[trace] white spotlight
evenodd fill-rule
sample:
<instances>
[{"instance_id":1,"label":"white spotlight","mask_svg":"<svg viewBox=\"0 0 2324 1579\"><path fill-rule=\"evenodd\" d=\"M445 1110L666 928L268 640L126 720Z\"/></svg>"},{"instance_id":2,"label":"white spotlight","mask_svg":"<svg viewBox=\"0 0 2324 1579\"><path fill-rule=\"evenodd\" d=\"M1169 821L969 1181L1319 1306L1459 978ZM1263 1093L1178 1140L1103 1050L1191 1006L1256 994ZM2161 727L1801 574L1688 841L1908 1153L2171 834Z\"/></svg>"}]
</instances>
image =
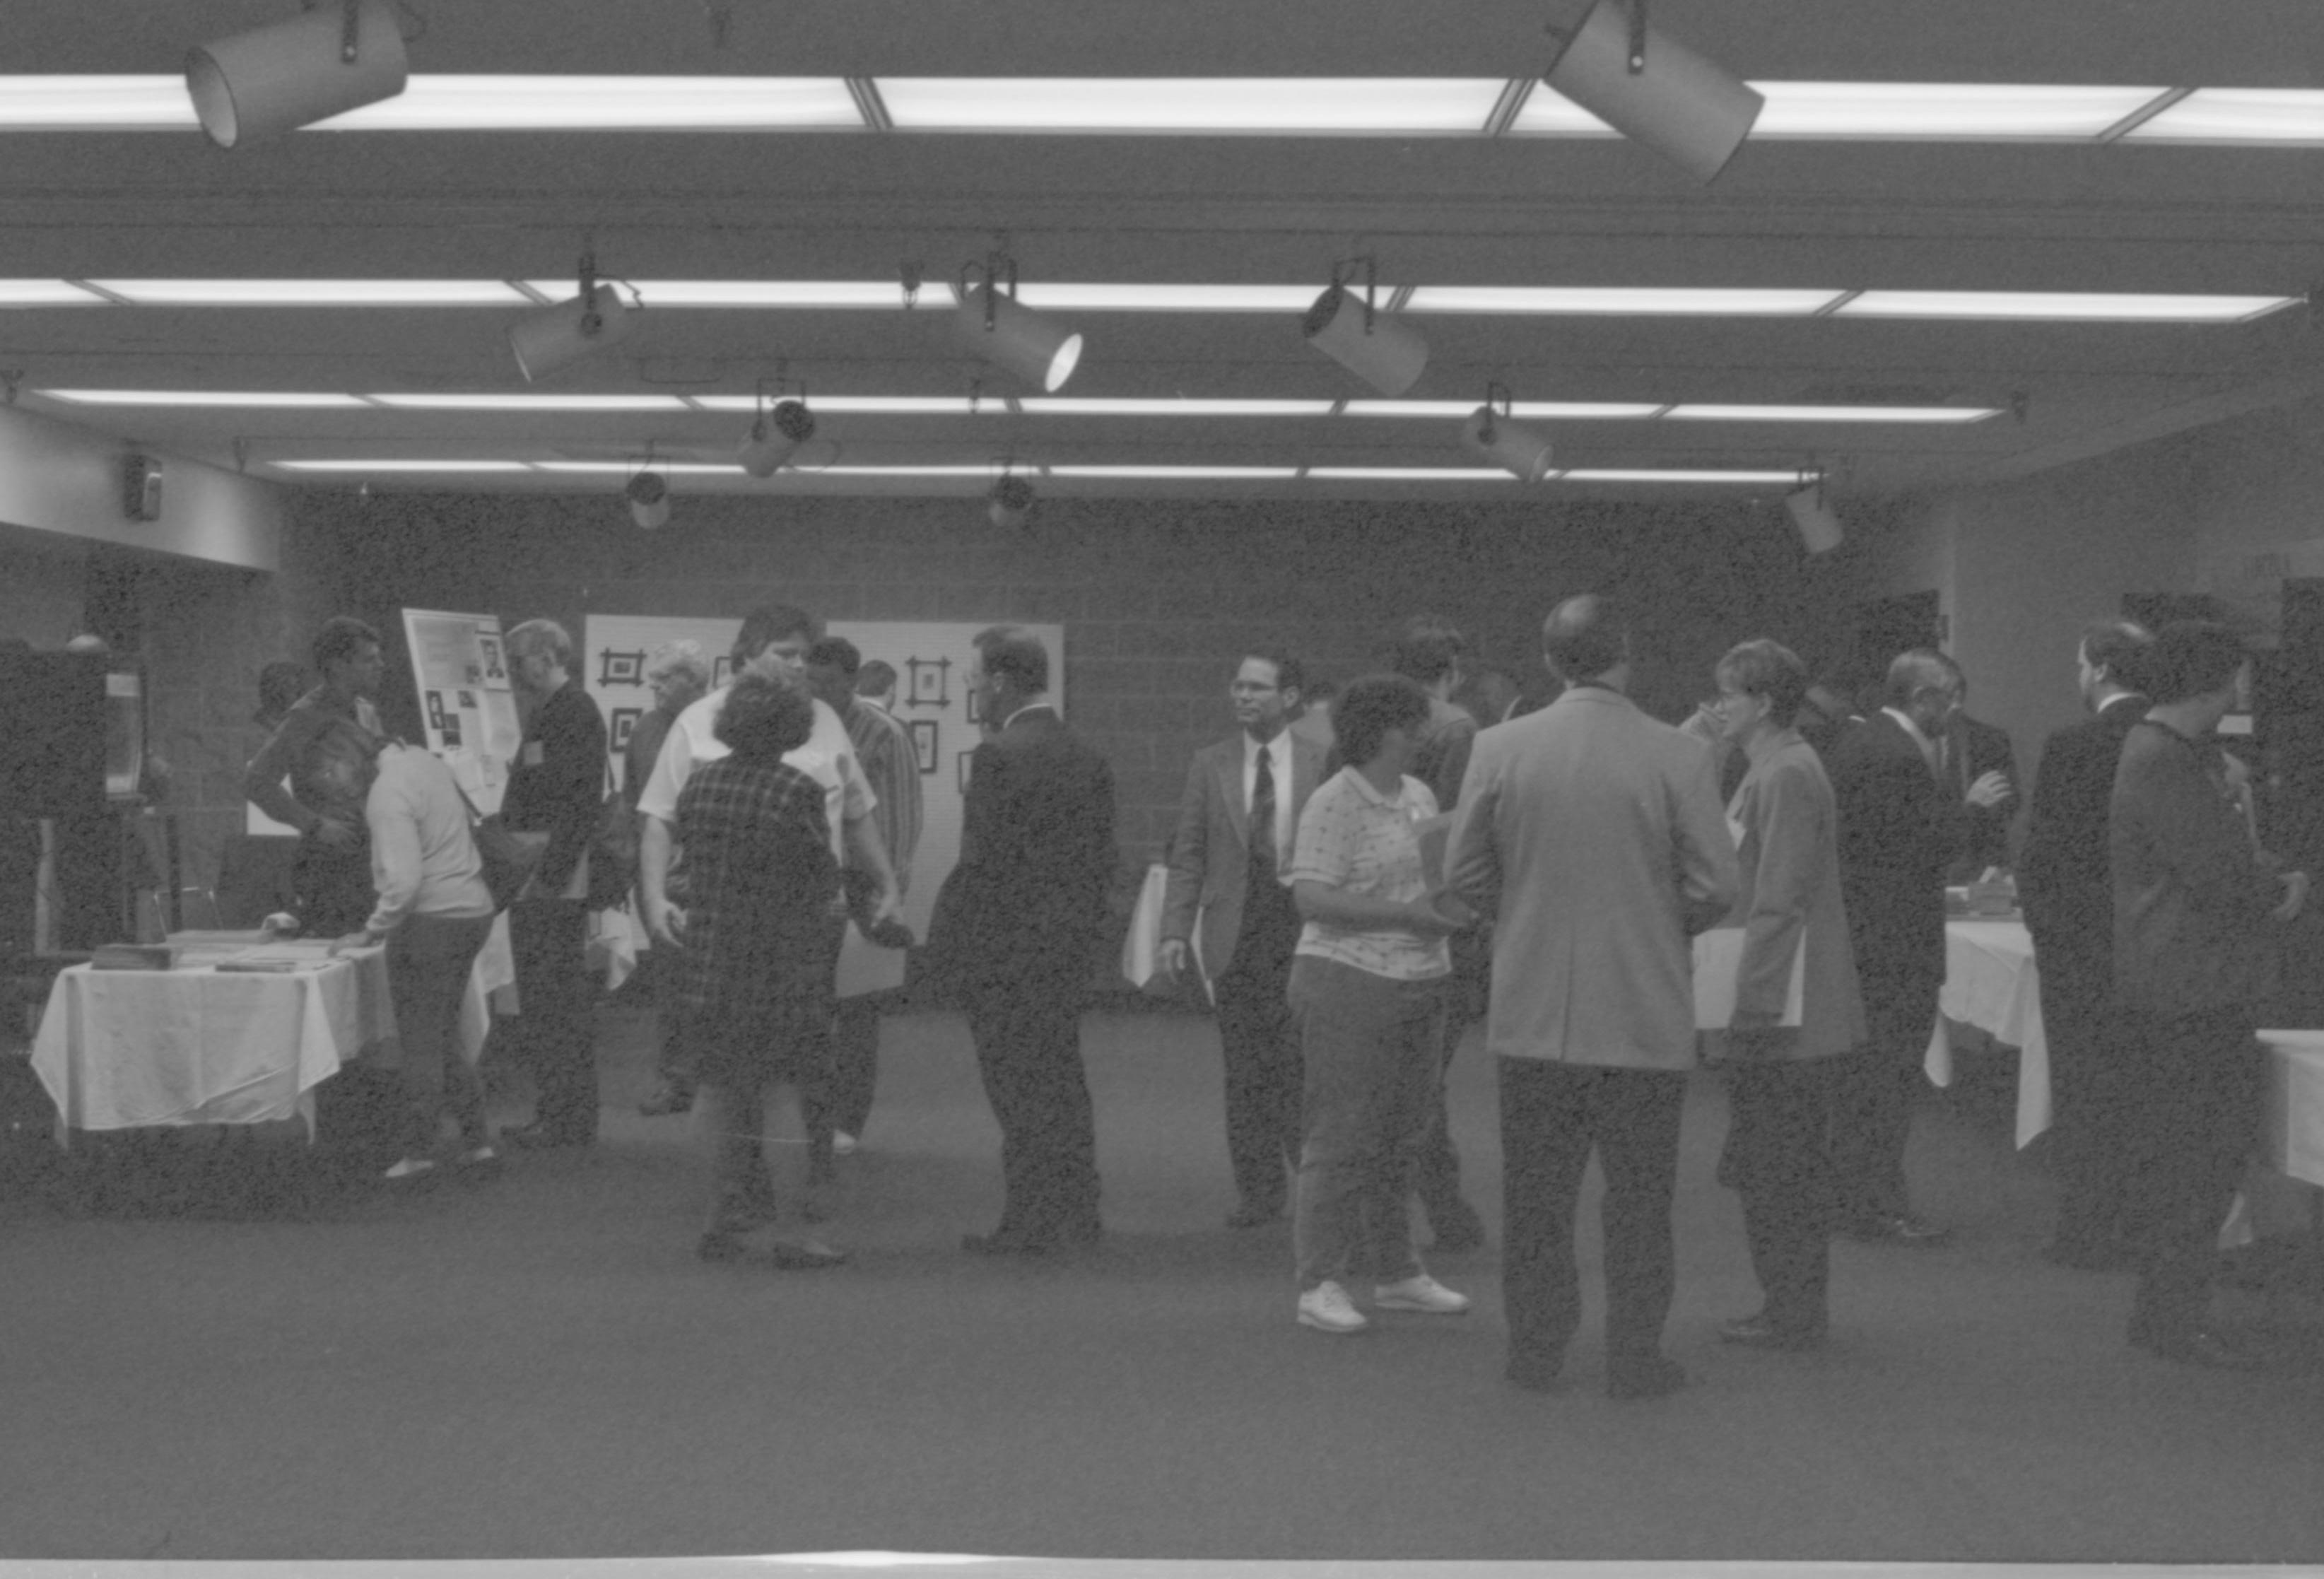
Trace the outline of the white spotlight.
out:
<instances>
[{"instance_id":1,"label":"white spotlight","mask_svg":"<svg viewBox=\"0 0 2324 1579\"><path fill-rule=\"evenodd\" d=\"M1497 388L1489 391L1487 403L1478 408L1464 422L1462 437L1465 448L1527 483L1539 483L1554 468L1551 441L1533 427L1510 420L1508 416L1508 395ZM1499 395L1502 410L1496 413L1493 402L1496 392Z\"/></svg>"},{"instance_id":2,"label":"white spotlight","mask_svg":"<svg viewBox=\"0 0 2324 1579\"><path fill-rule=\"evenodd\" d=\"M1303 321L1303 332L1308 342L1353 373L1385 397L1401 396L1415 384L1426 365L1430 350L1420 333L1397 317L1376 311L1376 283L1371 277L1372 260L1365 258L1367 279L1363 294L1360 299L1335 270L1333 282L1310 308Z\"/></svg>"},{"instance_id":3,"label":"white spotlight","mask_svg":"<svg viewBox=\"0 0 2324 1579\"><path fill-rule=\"evenodd\" d=\"M994 526L1005 529L1020 527L1028 521L1036 498L1035 490L1026 479L1012 474L1002 476L989 492L988 517Z\"/></svg>"},{"instance_id":4,"label":"white spotlight","mask_svg":"<svg viewBox=\"0 0 2324 1579\"><path fill-rule=\"evenodd\" d=\"M578 290L575 299L532 310L511 324L506 334L512 352L527 382L535 381L598 350L621 344L634 328L635 310L625 306L614 287L596 281L593 258L585 254L580 263Z\"/></svg>"},{"instance_id":5,"label":"white spotlight","mask_svg":"<svg viewBox=\"0 0 2324 1579\"><path fill-rule=\"evenodd\" d=\"M1011 373L1047 393L1063 387L1075 368L1084 346L1084 337L1046 313L1024 306L1015 300L1016 271L1014 261L998 253L982 265L973 263L964 266L961 280L961 304L954 315L955 330L964 344L976 356ZM969 282L981 269L982 279L975 284ZM1005 278L1010 292L1004 295L999 287Z\"/></svg>"},{"instance_id":6,"label":"white spotlight","mask_svg":"<svg viewBox=\"0 0 2324 1579\"><path fill-rule=\"evenodd\" d=\"M669 491L663 475L646 469L632 478L625 488L632 520L640 530L656 531L667 523L670 516Z\"/></svg>"},{"instance_id":7,"label":"white spotlight","mask_svg":"<svg viewBox=\"0 0 2324 1579\"><path fill-rule=\"evenodd\" d=\"M404 42L390 0L344 0L343 4L317 5L286 20L189 50L184 68L188 88L202 127L217 145L226 149L286 132L403 93L409 74Z\"/></svg>"},{"instance_id":8,"label":"white spotlight","mask_svg":"<svg viewBox=\"0 0 2324 1579\"><path fill-rule=\"evenodd\" d=\"M788 399L778 402L758 417L738 448L738 457L745 471L755 477L770 478L816 430L815 418L802 400Z\"/></svg>"},{"instance_id":9,"label":"white spotlight","mask_svg":"<svg viewBox=\"0 0 2324 1579\"><path fill-rule=\"evenodd\" d=\"M1824 554L1840 546L1844 536L1843 523L1824 497L1821 482L1804 486L1785 497L1784 503L1809 555Z\"/></svg>"},{"instance_id":10,"label":"white spotlight","mask_svg":"<svg viewBox=\"0 0 2324 1579\"><path fill-rule=\"evenodd\" d=\"M1572 31L1551 27L1563 46L1544 76L1548 86L1632 140L1643 143L1706 184L1716 178L1744 141L1766 101L1761 95L1721 68L1646 27L1644 0L1595 0Z\"/></svg>"}]
</instances>

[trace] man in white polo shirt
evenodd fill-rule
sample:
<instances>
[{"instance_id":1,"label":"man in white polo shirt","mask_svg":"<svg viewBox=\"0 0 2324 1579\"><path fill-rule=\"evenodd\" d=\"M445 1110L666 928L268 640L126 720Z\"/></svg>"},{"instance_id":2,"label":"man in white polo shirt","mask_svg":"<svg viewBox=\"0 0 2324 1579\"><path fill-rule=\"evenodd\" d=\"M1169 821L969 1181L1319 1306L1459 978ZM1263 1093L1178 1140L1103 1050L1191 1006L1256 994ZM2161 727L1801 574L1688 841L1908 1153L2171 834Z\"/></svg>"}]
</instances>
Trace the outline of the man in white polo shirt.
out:
<instances>
[{"instance_id":1,"label":"man in white polo shirt","mask_svg":"<svg viewBox=\"0 0 2324 1579\"><path fill-rule=\"evenodd\" d=\"M683 905L670 896L670 878L679 853L675 832L678 796L696 767L728 754L714 730L727 691L724 686L688 706L673 725L638 804L641 820L639 886L646 923L657 946L683 947ZM896 875L872 814L877 800L861 769L844 724L834 710L819 700L814 703L815 726L808 742L782 760L824 786L833 852L841 863L869 873L875 885L874 918L893 918L899 904ZM797 607L774 604L746 615L731 652L735 673L749 669L803 680L807 651L822 634L818 621ZM830 939L833 969L845 916L835 910ZM683 1050L673 1057L673 1082L685 1077Z\"/></svg>"}]
</instances>

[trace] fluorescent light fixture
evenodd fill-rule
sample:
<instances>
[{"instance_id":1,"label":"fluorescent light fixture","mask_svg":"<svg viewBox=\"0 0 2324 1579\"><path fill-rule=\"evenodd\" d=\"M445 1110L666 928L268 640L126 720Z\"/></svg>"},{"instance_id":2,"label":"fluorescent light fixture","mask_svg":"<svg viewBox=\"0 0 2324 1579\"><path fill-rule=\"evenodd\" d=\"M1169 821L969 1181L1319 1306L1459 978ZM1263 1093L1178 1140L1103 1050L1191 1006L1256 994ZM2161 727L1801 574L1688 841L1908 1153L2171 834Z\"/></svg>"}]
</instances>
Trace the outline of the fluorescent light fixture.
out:
<instances>
[{"instance_id":1,"label":"fluorescent light fixture","mask_svg":"<svg viewBox=\"0 0 2324 1579\"><path fill-rule=\"evenodd\" d=\"M1563 472L1561 480L1574 482L1623 483L1798 485L1801 474L1796 470L1581 468Z\"/></svg>"},{"instance_id":2,"label":"fluorescent light fixture","mask_svg":"<svg viewBox=\"0 0 2324 1579\"><path fill-rule=\"evenodd\" d=\"M1176 311L1213 312L1305 313L1315 297L1308 287L1231 284L1179 284L1159 285L1042 282L1021 284L1017 296L1028 307L1061 310L1148 312Z\"/></svg>"},{"instance_id":3,"label":"fluorescent light fixture","mask_svg":"<svg viewBox=\"0 0 2324 1579\"><path fill-rule=\"evenodd\" d=\"M508 75L415 75L401 97L324 121L316 129L337 132L425 131L599 131L609 132L862 130L864 120L843 78Z\"/></svg>"},{"instance_id":4,"label":"fluorescent light fixture","mask_svg":"<svg viewBox=\"0 0 2324 1579\"><path fill-rule=\"evenodd\" d=\"M874 84L896 129L907 131L1226 134L1480 134L1505 85L1499 79L1278 78L882 78Z\"/></svg>"},{"instance_id":5,"label":"fluorescent light fixture","mask_svg":"<svg viewBox=\"0 0 2324 1579\"><path fill-rule=\"evenodd\" d=\"M1335 403L1327 400L1213 399L1177 398L1155 399L1051 397L1027 397L1017 402L1024 413L1043 415L1192 418L1253 418L1329 416Z\"/></svg>"},{"instance_id":6,"label":"fluorescent light fixture","mask_svg":"<svg viewBox=\"0 0 2324 1579\"><path fill-rule=\"evenodd\" d=\"M1665 410L1659 402L1515 402L1510 414L1521 419L1554 420L1647 420ZM1342 412L1347 416L1458 420L1471 415L1476 408L1472 402L1459 401L1349 401Z\"/></svg>"},{"instance_id":7,"label":"fluorescent light fixture","mask_svg":"<svg viewBox=\"0 0 2324 1579\"><path fill-rule=\"evenodd\" d=\"M2120 142L2315 146L2324 145L2324 92L2307 89L2200 88L2124 134Z\"/></svg>"},{"instance_id":8,"label":"fluorescent light fixture","mask_svg":"<svg viewBox=\"0 0 2324 1579\"><path fill-rule=\"evenodd\" d=\"M1998 408L1819 405L1697 404L1675 404L1662 414L1666 420L1738 422L1816 422L1962 424L1980 421L2000 414Z\"/></svg>"},{"instance_id":9,"label":"fluorescent light fixture","mask_svg":"<svg viewBox=\"0 0 2324 1579\"><path fill-rule=\"evenodd\" d=\"M381 405L400 409L473 411L603 412L681 411L688 409L680 396L648 394L605 394L376 393L369 398Z\"/></svg>"},{"instance_id":10,"label":"fluorescent light fixture","mask_svg":"<svg viewBox=\"0 0 2324 1579\"><path fill-rule=\"evenodd\" d=\"M644 281L622 282L651 308L733 309L902 309L905 305L902 289L898 281ZM523 281L524 287L547 299L557 300L573 290L570 280Z\"/></svg>"},{"instance_id":11,"label":"fluorescent light fixture","mask_svg":"<svg viewBox=\"0 0 2324 1579\"><path fill-rule=\"evenodd\" d=\"M281 470L320 473L520 473L534 469L528 463L512 460L487 459L326 458L294 460L274 460L264 463Z\"/></svg>"},{"instance_id":12,"label":"fluorescent light fixture","mask_svg":"<svg viewBox=\"0 0 2324 1579\"><path fill-rule=\"evenodd\" d=\"M1509 472L1497 468L1410 467L1337 467L1310 466L1304 475L1309 480L1388 481L1429 483L1487 481L1506 483L1517 480Z\"/></svg>"},{"instance_id":13,"label":"fluorescent light fixture","mask_svg":"<svg viewBox=\"0 0 2324 1579\"><path fill-rule=\"evenodd\" d=\"M813 405L818 414L844 413L968 415L980 405L963 396L853 396L816 394ZM755 395L698 395L687 397L695 409L715 412L755 412L759 405ZM1006 411L1006 402L996 399L981 402L981 409L989 411Z\"/></svg>"},{"instance_id":14,"label":"fluorescent light fixture","mask_svg":"<svg viewBox=\"0 0 2324 1579\"><path fill-rule=\"evenodd\" d=\"M1705 184L1715 180L1749 134L1766 102L1761 94L1711 60L1648 28L1643 5L1595 0L1570 29L1553 26L1548 30L1557 42L1556 53L1543 75L1547 86Z\"/></svg>"},{"instance_id":15,"label":"fluorescent light fixture","mask_svg":"<svg viewBox=\"0 0 2324 1579\"><path fill-rule=\"evenodd\" d=\"M1299 474L1296 466L1245 466L1144 465L1070 465L1047 466L1047 473L1050 477L1094 479L1113 478L1281 480L1296 479Z\"/></svg>"},{"instance_id":16,"label":"fluorescent light fixture","mask_svg":"<svg viewBox=\"0 0 2324 1579\"><path fill-rule=\"evenodd\" d=\"M2218 323L2246 321L2302 300L2302 297L2052 292L1866 291L1835 309L1834 317L1990 320L2128 321Z\"/></svg>"},{"instance_id":17,"label":"fluorescent light fixture","mask_svg":"<svg viewBox=\"0 0 2324 1579\"><path fill-rule=\"evenodd\" d=\"M1831 141L1852 140L2089 141L2152 102L2165 89L2153 87L1794 81L1754 84L1766 97L1765 108L1751 133L1754 140L1782 138Z\"/></svg>"},{"instance_id":18,"label":"fluorescent light fixture","mask_svg":"<svg viewBox=\"0 0 2324 1579\"><path fill-rule=\"evenodd\" d=\"M530 299L503 281L361 279L111 279L88 281L92 286L137 306L290 308L307 307L505 307L528 305Z\"/></svg>"},{"instance_id":19,"label":"fluorescent light fixture","mask_svg":"<svg viewBox=\"0 0 2324 1579\"><path fill-rule=\"evenodd\" d=\"M202 128L217 146L227 149L281 134L364 106L395 99L407 87L408 62L400 18L391 0L343 0L343 5L307 5L300 14L189 50L185 60L184 80Z\"/></svg>"},{"instance_id":20,"label":"fluorescent light fixture","mask_svg":"<svg viewBox=\"0 0 2324 1579\"><path fill-rule=\"evenodd\" d=\"M0 279L0 307L87 306L106 304L104 297L62 280Z\"/></svg>"},{"instance_id":21,"label":"fluorescent light fixture","mask_svg":"<svg viewBox=\"0 0 2324 1579\"><path fill-rule=\"evenodd\" d=\"M197 129L199 124L181 75L0 75L0 132L66 130L91 132L182 131Z\"/></svg>"},{"instance_id":22,"label":"fluorescent light fixture","mask_svg":"<svg viewBox=\"0 0 2324 1579\"><path fill-rule=\"evenodd\" d=\"M641 475L637 461L545 461L532 463L536 468L544 472L579 475ZM740 463L669 463L657 459L651 465L652 472L669 475L740 476L745 475Z\"/></svg>"},{"instance_id":23,"label":"fluorescent light fixture","mask_svg":"<svg viewBox=\"0 0 2324 1579\"><path fill-rule=\"evenodd\" d=\"M1837 290L1784 290L1675 288L1464 287L1437 286L1416 288L1404 311L1490 315L1584 315L1812 316L1845 294Z\"/></svg>"},{"instance_id":24,"label":"fluorescent light fixture","mask_svg":"<svg viewBox=\"0 0 2324 1579\"><path fill-rule=\"evenodd\" d=\"M920 465L866 466L835 465L816 468L812 476L845 476L880 477L991 477L994 474L993 465L987 463L979 465Z\"/></svg>"},{"instance_id":25,"label":"fluorescent light fixture","mask_svg":"<svg viewBox=\"0 0 2324 1579\"><path fill-rule=\"evenodd\" d=\"M338 409L368 407L369 402L360 396L347 393L271 392L175 392L92 389L44 389L32 392L55 401L88 405L195 409L205 408L245 409Z\"/></svg>"}]
</instances>

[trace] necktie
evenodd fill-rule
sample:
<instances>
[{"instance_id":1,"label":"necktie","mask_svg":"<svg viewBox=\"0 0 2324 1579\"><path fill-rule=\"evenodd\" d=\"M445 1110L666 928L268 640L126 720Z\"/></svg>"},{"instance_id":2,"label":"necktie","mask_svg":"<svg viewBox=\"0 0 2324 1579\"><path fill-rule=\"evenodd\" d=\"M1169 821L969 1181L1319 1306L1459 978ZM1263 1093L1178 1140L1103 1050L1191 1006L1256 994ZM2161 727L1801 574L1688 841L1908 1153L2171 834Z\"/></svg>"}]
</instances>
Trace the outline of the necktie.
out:
<instances>
[{"instance_id":1,"label":"necktie","mask_svg":"<svg viewBox=\"0 0 2324 1579\"><path fill-rule=\"evenodd\" d=\"M1250 811L1250 846L1253 868L1272 878L1278 857L1276 842L1276 794L1271 768L1271 753L1263 750L1258 754Z\"/></svg>"}]
</instances>

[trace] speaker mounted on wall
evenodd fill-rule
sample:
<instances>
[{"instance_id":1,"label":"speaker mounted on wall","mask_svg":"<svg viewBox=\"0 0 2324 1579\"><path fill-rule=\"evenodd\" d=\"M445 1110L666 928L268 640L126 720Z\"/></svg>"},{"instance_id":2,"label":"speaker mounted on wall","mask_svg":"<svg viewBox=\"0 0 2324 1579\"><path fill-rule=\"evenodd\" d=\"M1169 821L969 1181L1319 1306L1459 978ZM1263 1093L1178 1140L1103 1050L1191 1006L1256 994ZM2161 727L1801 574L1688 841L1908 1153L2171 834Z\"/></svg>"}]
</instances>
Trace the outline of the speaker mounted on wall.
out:
<instances>
[{"instance_id":1,"label":"speaker mounted on wall","mask_svg":"<svg viewBox=\"0 0 2324 1579\"><path fill-rule=\"evenodd\" d=\"M164 465L161 457L134 451L124 457L122 471L122 503L125 516L131 521L147 522L159 521L161 513Z\"/></svg>"}]
</instances>

